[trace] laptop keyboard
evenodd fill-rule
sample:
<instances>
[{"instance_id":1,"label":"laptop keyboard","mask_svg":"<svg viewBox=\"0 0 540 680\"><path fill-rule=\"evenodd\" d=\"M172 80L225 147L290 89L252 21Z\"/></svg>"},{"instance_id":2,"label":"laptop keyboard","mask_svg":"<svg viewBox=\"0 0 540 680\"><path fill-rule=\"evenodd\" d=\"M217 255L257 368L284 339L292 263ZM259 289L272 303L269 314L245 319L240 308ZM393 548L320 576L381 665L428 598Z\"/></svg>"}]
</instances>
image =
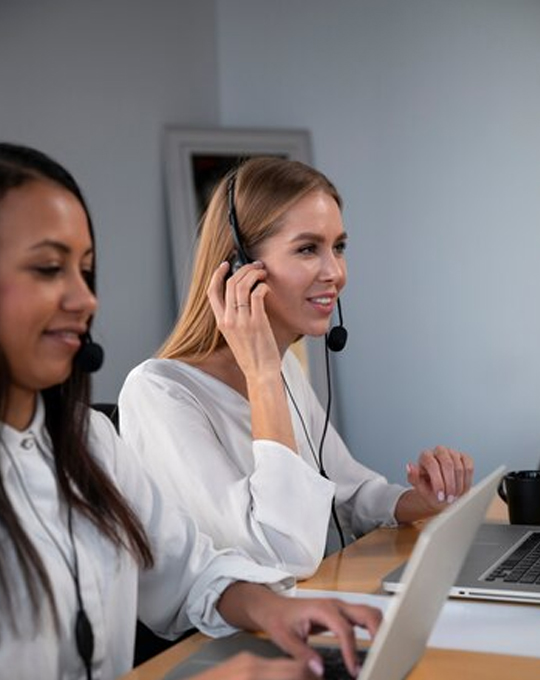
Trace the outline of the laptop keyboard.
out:
<instances>
[{"instance_id":1,"label":"laptop keyboard","mask_svg":"<svg viewBox=\"0 0 540 680\"><path fill-rule=\"evenodd\" d=\"M518 583L529 584L540 583L540 532L533 532L501 563L491 572L485 578L486 581L501 581L507 583Z\"/></svg>"},{"instance_id":2,"label":"laptop keyboard","mask_svg":"<svg viewBox=\"0 0 540 680\"><path fill-rule=\"evenodd\" d=\"M350 680L351 677L346 667L339 647L316 647L323 660L324 666L324 676L325 680ZM358 663L361 665L367 654L367 650L357 650Z\"/></svg>"}]
</instances>

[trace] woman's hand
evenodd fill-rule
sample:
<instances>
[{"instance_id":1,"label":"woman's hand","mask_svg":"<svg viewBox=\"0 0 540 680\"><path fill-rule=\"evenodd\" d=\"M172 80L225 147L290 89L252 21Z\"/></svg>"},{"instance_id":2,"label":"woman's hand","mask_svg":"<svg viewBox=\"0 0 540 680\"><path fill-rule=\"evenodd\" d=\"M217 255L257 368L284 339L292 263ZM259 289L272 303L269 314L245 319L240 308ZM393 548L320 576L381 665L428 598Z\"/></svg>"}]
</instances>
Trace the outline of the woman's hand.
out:
<instances>
[{"instance_id":1,"label":"woman's hand","mask_svg":"<svg viewBox=\"0 0 540 680\"><path fill-rule=\"evenodd\" d=\"M261 379L264 373L280 374L281 358L265 308L264 300L269 289L265 282L266 272L262 263L258 261L243 266L229 278L225 280L230 267L228 262L222 263L212 277L207 293L218 326L248 382L252 378Z\"/></svg>"},{"instance_id":2,"label":"woman's hand","mask_svg":"<svg viewBox=\"0 0 540 680\"><path fill-rule=\"evenodd\" d=\"M264 586L245 583L234 583L222 595L218 608L222 616L233 625L248 630L266 632L281 649L302 663L319 677L323 675L323 664L320 656L308 643L308 635L330 630L338 639L346 666L353 678L358 672L355 648L354 626L364 627L372 637L378 629L382 616L379 610L369 606L349 604L338 599L326 598L304 598L284 597L277 595Z\"/></svg>"},{"instance_id":3,"label":"woman's hand","mask_svg":"<svg viewBox=\"0 0 540 680\"><path fill-rule=\"evenodd\" d=\"M201 674L194 675L194 680L314 680L317 676L309 670L308 666L304 662L293 659L269 659L259 657L247 652L243 652Z\"/></svg>"},{"instance_id":4,"label":"woman's hand","mask_svg":"<svg viewBox=\"0 0 540 680\"><path fill-rule=\"evenodd\" d=\"M407 478L413 489L400 498L396 507L396 519L401 522L413 521L441 511L445 507L466 492L471 487L474 469L473 459L467 454L442 446L438 446L431 450L426 450L422 452L416 464L408 463L407 468Z\"/></svg>"}]
</instances>

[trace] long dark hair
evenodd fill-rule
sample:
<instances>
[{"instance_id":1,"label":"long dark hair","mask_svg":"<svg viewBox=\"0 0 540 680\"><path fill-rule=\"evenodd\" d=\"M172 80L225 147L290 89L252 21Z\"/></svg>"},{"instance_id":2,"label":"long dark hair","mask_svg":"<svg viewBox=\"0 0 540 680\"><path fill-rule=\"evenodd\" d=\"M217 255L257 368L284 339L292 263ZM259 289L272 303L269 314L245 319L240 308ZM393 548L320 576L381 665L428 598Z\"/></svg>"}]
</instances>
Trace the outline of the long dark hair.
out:
<instances>
[{"instance_id":1,"label":"long dark hair","mask_svg":"<svg viewBox=\"0 0 540 680\"><path fill-rule=\"evenodd\" d=\"M129 549L142 567L149 567L154 563L148 540L140 522L110 478L89 453L87 443L90 395L90 379L74 361L71 374L65 382L43 390L46 426L51 439L60 492L69 506L85 515L115 546ZM0 211L3 199L8 192L34 181L52 181L75 196L85 211L93 244L94 238L91 216L81 191L71 174L51 158L34 149L14 144L0 143ZM0 531L12 542L33 608L38 613L44 590L56 616L56 610L51 583L38 552L22 526L10 501L0 472ZM11 378L9 366L0 346L0 427L6 416ZM0 597L5 603L12 626L16 628L16 624L10 592L10 577L5 556L0 550ZM95 291L95 265L88 281L91 290Z\"/></svg>"}]
</instances>

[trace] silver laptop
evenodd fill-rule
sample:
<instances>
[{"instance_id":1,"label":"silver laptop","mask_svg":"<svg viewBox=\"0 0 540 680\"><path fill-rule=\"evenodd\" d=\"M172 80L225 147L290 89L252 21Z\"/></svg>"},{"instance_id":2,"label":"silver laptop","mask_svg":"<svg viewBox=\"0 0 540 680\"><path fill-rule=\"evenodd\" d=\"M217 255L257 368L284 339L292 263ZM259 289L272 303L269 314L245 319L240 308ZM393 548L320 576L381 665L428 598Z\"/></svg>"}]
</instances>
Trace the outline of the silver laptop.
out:
<instances>
[{"instance_id":1,"label":"silver laptop","mask_svg":"<svg viewBox=\"0 0 540 680\"><path fill-rule=\"evenodd\" d=\"M365 656L357 680L402 680L422 656L430 634L450 589L454 582L504 471L501 466L428 524L419 536L403 575L401 588L389 604L380 628L370 648L358 651ZM282 652L271 642L246 633L239 633L229 637L211 641L167 674L163 680L181 680L201 672L241 651L247 651L267 657L284 656ZM344 667L334 674L333 670L325 666L325 678L350 678ZM317 648L325 660L328 655L335 656L336 647Z\"/></svg>"},{"instance_id":2,"label":"silver laptop","mask_svg":"<svg viewBox=\"0 0 540 680\"><path fill-rule=\"evenodd\" d=\"M451 597L514 602L540 603L540 526L493 524L482 524L474 538L472 546L450 592ZM383 588L389 592L398 592L403 587L402 580L405 564L383 577Z\"/></svg>"}]
</instances>

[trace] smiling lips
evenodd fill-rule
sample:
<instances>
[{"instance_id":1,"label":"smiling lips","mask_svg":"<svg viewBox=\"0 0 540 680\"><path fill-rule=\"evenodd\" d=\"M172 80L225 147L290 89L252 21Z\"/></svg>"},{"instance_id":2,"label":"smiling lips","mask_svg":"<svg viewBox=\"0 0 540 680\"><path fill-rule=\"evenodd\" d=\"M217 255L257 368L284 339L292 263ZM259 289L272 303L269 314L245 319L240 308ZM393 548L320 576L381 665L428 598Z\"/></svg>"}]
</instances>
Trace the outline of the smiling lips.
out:
<instances>
[{"instance_id":1,"label":"smiling lips","mask_svg":"<svg viewBox=\"0 0 540 680\"><path fill-rule=\"evenodd\" d=\"M63 344L68 347L78 350L81 345L81 335L85 333L85 328L78 328L74 329L70 328L58 328L44 331L44 335Z\"/></svg>"},{"instance_id":2,"label":"smiling lips","mask_svg":"<svg viewBox=\"0 0 540 680\"><path fill-rule=\"evenodd\" d=\"M320 296L308 298L309 302L318 309L327 313L332 312L334 305L335 299L335 295L322 295Z\"/></svg>"}]
</instances>

